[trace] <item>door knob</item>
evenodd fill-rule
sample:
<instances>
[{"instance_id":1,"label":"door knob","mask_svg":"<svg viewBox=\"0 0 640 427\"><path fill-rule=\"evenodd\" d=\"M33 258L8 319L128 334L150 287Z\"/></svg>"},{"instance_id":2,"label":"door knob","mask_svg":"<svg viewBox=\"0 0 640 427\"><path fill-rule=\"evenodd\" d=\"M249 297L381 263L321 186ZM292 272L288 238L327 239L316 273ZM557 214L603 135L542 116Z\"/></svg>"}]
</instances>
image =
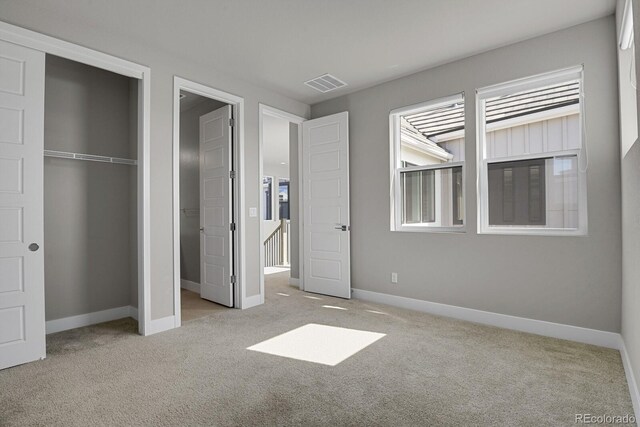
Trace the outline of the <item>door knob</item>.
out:
<instances>
[{"instance_id":1,"label":"door knob","mask_svg":"<svg viewBox=\"0 0 640 427\"><path fill-rule=\"evenodd\" d=\"M204 231L204 227L200 227L200 232L203 232Z\"/></svg>"},{"instance_id":2,"label":"door knob","mask_svg":"<svg viewBox=\"0 0 640 427\"><path fill-rule=\"evenodd\" d=\"M35 243L31 243L28 247L29 250L33 252L35 252L39 249L39 245Z\"/></svg>"},{"instance_id":3,"label":"door knob","mask_svg":"<svg viewBox=\"0 0 640 427\"><path fill-rule=\"evenodd\" d=\"M343 231L347 231L351 228L349 226L345 225L340 225L340 224L333 228Z\"/></svg>"}]
</instances>

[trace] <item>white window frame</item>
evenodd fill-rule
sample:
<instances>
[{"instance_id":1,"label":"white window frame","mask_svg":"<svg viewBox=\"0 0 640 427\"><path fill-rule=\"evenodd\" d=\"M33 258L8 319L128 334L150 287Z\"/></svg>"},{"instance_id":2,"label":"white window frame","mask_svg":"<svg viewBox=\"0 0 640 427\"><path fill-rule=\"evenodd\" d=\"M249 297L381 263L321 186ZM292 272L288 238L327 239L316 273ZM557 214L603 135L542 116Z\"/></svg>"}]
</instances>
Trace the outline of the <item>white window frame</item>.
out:
<instances>
[{"instance_id":1,"label":"white window frame","mask_svg":"<svg viewBox=\"0 0 640 427\"><path fill-rule=\"evenodd\" d=\"M478 234L485 234L558 236L585 236L588 232L587 203L587 171L581 168L582 159L586 154L584 116L584 86L583 65L537 75L479 89L476 92L476 100L477 180ZM486 160L486 133L485 110L486 99L538 88L572 80L580 80L579 106L580 122L580 149L502 157L490 160ZM567 156L577 156L578 192L578 228L552 228L537 226L489 226L488 189L488 164L513 161L546 158L558 158Z\"/></svg>"},{"instance_id":2,"label":"white window frame","mask_svg":"<svg viewBox=\"0 0 640 427\"><path fill-rule=\"evenodd\" d=\"M270 201L271 213L272 219L264 219L264 212L261 212L262 220L265 221L278 221L278 216L275 212L276 203L274 201L275 185L276 177L271 175L263 175L263 181L267 178L271 178L271 194ZM264 190L264 186L261 189L261 197L265 196L263 192ZM265 208L268 206L264 206Z\"/></svg>"},{"instance_id":3,"label":"white window frame","mask_svg":"<svg viewBox=\"0 0 640 427\"><path fill-rule=\"evenodd\" d=\"M464 91L456 94L421 103L392 110L389 115L390 169L390 231L411 232L449 232L462 233L466 232L466 174L465 161L452 162L433 165L402 167L401 160L401 117L430 108L434 109L460 102L464 102ZM454 226L441 226L436 212L436 223L402 224L403 211L402 201L401 173L408 172L431 170L452 169L456 167L462 167L462 199L464 203L462 225ZM465 105L465 122L466 120L466 103Z\"/></svg>"}]
</instances>

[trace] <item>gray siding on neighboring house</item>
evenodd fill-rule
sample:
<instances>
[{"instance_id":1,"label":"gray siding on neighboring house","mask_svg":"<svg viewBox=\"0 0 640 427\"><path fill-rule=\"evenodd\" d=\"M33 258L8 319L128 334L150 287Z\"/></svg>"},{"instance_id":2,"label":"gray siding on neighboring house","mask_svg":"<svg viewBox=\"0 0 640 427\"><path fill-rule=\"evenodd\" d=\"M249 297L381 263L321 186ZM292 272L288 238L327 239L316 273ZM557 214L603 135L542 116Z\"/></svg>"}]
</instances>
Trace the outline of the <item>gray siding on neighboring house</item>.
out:
<instances>
[{"instance_id":1,"label":"gray siding on neighboring house","mask_svg":"<svg viewBox=\"0 0 640 427\"><path fill-rule=\"evenodd\" d=\"M613 17L607 17L561 31L497 49L314 105L311 112L313 118L348 110L350 117L351 222L352 228L352 284L355 288L517 316L615 332L620 331L621 279L620 169L615 24ZM587 141L590 161L588 175L589 235L584 237L477 235L475 106L474 89L579 64L585 65ZM466 233L411 233L390 231L389 192L389 144L388 115L391 110L461 92L465 91L467 101L466 137ZM398 272L399 284L390 284L390 272Z\"/></svg>"}]
</instances>

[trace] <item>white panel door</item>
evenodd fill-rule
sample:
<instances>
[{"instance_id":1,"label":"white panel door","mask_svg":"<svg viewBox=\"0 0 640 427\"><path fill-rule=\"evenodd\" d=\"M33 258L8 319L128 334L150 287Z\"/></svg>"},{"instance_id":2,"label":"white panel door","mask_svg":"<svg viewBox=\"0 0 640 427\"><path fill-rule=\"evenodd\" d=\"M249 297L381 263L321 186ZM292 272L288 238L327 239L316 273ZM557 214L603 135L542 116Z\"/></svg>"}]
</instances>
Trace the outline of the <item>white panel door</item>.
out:
<instances>
[{"instance_id":1,"label":"white panel door","mask_svg":"<svg viewBox=\"0 0 640 427\"><path fill-rule=\"evenodd\" d=\"M303 122L302 182L304 199L303 246L303 286L306 291L346 298L351 298L350 267L350 235L349 206L348 111L333 115Z\"/></svg>"},{"instance_id":2,"label":"white panel door","mask_svg":"<svg viewBox=\"0 0 640 427\"><path fill-rule=\"evenodd\" d=\"M226 106L200 117L200 208L201 228L200 243L201 265L201 297L229 307L233 307L233 285L231 281L232 269L232 233L231 229L232 213L231 193L232 185L230 174L232 161L231 106Z\"/></svg>"},{"instance_id":3,"label":"white panel door","mask_svg":"<svg viewBox=\"0 0 640 427\"><path fill-rule=\"evenodd\" d=\"M0 41L0 369L40 359L45 357L44 274L43 251L40 247L43 241L43 156L45 55L41 52Z\"/></svg>"}]
</instances>

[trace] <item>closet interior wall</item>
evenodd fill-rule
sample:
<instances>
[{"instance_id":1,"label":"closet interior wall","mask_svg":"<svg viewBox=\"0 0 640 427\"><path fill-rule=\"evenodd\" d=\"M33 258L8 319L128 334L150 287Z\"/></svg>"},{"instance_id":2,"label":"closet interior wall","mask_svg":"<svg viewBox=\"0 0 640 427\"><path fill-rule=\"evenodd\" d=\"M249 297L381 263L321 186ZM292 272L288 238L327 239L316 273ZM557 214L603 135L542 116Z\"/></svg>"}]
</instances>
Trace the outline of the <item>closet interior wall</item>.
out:
<instances>
[{"instance_id":1,"label":"closet interior wall","mask_svg":"<svg viewBox=\"0 0 640 427\"><path fill-rule=\"evenodd\" d=\"M79 160L44 157L44 208L45 304L47 321L127 306L137 307L137 166ZM45 120L44 149L132 159L137 158L137 81L133 79L50 55L46 59L45 95Z\"/></svg>"}]
</instances>

